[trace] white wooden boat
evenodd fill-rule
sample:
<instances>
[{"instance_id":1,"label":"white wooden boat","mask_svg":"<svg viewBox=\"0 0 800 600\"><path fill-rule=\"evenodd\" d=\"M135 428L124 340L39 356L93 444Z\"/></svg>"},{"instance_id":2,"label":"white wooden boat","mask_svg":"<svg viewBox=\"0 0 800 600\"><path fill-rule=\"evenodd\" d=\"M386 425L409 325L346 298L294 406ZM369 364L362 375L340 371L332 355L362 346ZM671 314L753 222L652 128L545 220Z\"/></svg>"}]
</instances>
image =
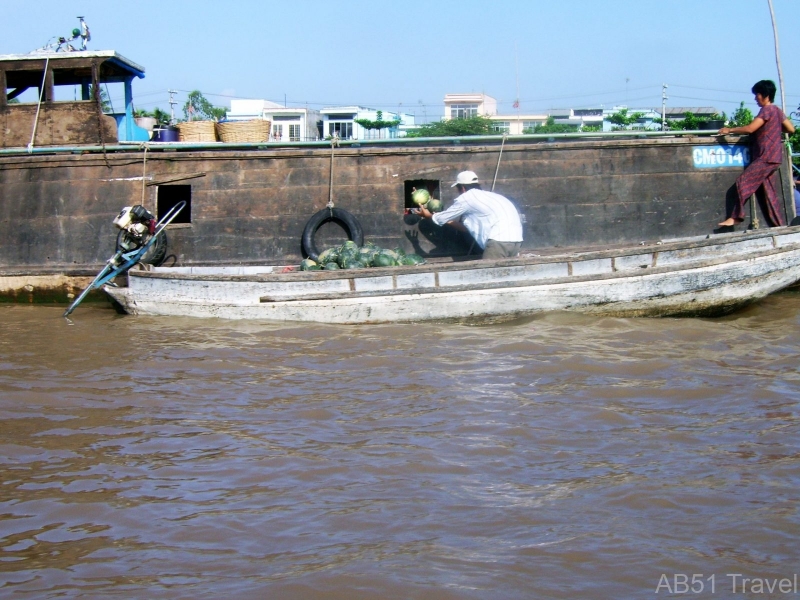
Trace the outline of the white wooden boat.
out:
<instances>
[{"instance_id":1,"label":"white wooden boat","mask_svg":"<svg viewBox=\"0 0 800 600\"><path fill-rule=\"evenodd\" d=\"M731 233L600 250L546 255L524 255L514 259L436 263L405 267L303 272L281 272L285 267L179 267L129 271L127 287L105 287L107 292L128 314L163 315L355 324L438 320L489 321L509 319L546 311L564 310L624 316L713 316L727 313L800 281L800 227L783 227L743 233Z\"/></svg>"}]
</instances>

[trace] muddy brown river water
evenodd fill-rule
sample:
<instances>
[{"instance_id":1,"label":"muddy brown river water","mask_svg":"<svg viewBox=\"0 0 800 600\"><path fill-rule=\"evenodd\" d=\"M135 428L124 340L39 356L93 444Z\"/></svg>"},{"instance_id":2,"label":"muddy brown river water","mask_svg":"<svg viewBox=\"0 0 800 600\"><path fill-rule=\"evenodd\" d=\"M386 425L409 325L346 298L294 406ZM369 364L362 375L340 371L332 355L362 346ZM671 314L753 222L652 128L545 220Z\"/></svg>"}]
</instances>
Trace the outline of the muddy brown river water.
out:
<instances>
[{"instance_id":1,"label":"muddy brown river water","mask_svg":"<svg viewBox=\"0 0 800 600\"><path fill-rule=\"evenodd\" d=\"M800 371L800 293L787 292L724 319L623 319L554 314L502 325L473 326L437 324L338 327L119 316L104 305L80 306L71 323L61 318L64 307L0 306L0 598L272 598L325 599L732 598L799 597L800 551Z\"/></svg>"}]
</instances>

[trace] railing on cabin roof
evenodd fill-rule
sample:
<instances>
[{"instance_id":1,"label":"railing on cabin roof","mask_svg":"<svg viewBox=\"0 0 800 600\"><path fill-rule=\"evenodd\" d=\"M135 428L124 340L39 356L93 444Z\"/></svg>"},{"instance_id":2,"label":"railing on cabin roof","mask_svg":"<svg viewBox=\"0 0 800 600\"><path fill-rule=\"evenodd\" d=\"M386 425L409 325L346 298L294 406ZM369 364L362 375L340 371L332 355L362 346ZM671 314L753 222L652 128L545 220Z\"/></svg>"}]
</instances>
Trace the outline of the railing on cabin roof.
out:
<instances>
[{"instance_id":1,"label":"railing on cabin roof","mask_svg":"<svg viewBox=\"0 0 800 600\"><path fill-rule=\"evenodd\" d=\"M510 142L533 141L547 142L581 140L594 141L617 138L642 139L651 138L700 137L719 137L714 130L649 131L637 130L633 131L552 133L511 135L486 135L439 137L405 137L363 140L337 140L338 147L395 146L430 144L445 144L458 145L479 142ZM236 148L257 149L299 148L325 148L331 146L331 139L317 141L293 142L281 141L275 142L121 142L115 145L44 147L33 148L32 152L37 154L129 151L137 149L192 150L220 150ZM30 153L27 148L0 148L0 155Z\"/></svg>"}]
</instances>

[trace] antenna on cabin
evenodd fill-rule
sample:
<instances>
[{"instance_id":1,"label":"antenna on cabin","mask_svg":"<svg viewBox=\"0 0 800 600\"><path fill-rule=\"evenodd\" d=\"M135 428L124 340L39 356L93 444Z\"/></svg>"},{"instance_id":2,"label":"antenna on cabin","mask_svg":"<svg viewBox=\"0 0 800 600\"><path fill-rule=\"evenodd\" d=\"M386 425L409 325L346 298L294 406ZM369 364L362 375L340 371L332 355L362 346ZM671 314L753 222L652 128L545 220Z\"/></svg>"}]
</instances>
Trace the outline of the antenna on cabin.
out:
<instances>
[{"instance_id":1,"label":"antenna on cabin","mask_svg":"<svg viewBox=\"0 0 800 600\"><path fill-rule=\"evenodd\" d=\"M52 38L46 45L33 51L32 54L56 52L72 52L80 50L83 51L87 49L87 42L91 40L90 31L83 17L78 15L79 23L79 27L73 29L69 38L60 36ZM80 48L77 49L70 43L80 38Z\"/></svg>"},{"instance_id":2,"label":"antenna on cabin","mask_svg":"<svg viewBox=\"0 0 800 600\"><path fill-rule=\"evenodd\" d=\"M81 50L87 50L87 43L91 40L91 36L90 31L85 21L83 16L78 16L80 24L80 32L79 34L81 38ZM75 30L73 30L73 34L75 34Z\"/></svg>"}]
</instances>

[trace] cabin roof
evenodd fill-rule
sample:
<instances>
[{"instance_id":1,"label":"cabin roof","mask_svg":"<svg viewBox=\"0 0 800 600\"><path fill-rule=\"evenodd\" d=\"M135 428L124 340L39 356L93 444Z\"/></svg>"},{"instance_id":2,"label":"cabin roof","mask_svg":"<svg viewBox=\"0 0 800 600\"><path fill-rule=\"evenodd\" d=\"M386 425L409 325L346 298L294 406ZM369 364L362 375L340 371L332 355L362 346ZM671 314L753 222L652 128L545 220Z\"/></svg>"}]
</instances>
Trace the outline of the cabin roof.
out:
<instances>
[{"instance_id":1,"label":"cabin roof","mask_svg":"<svg viewBox=\"0 0 800 600\"><path fill-rule=\"evenodd\" d=\"M103 65L103 80L111 79L129 79L133 77L144 78L145 71L143 67L112 50L98 51L51 52L20 54L8 54L0 55L0 69L6 72L7 76L20 71L42 71L47 61L49 69L59 72L59 83L64 84L78 83L85 78L85 69L90 68L93 62L97 61ZM74 74L75 82L71 81L70 73Z\"/></svg>"}]
</instances>

